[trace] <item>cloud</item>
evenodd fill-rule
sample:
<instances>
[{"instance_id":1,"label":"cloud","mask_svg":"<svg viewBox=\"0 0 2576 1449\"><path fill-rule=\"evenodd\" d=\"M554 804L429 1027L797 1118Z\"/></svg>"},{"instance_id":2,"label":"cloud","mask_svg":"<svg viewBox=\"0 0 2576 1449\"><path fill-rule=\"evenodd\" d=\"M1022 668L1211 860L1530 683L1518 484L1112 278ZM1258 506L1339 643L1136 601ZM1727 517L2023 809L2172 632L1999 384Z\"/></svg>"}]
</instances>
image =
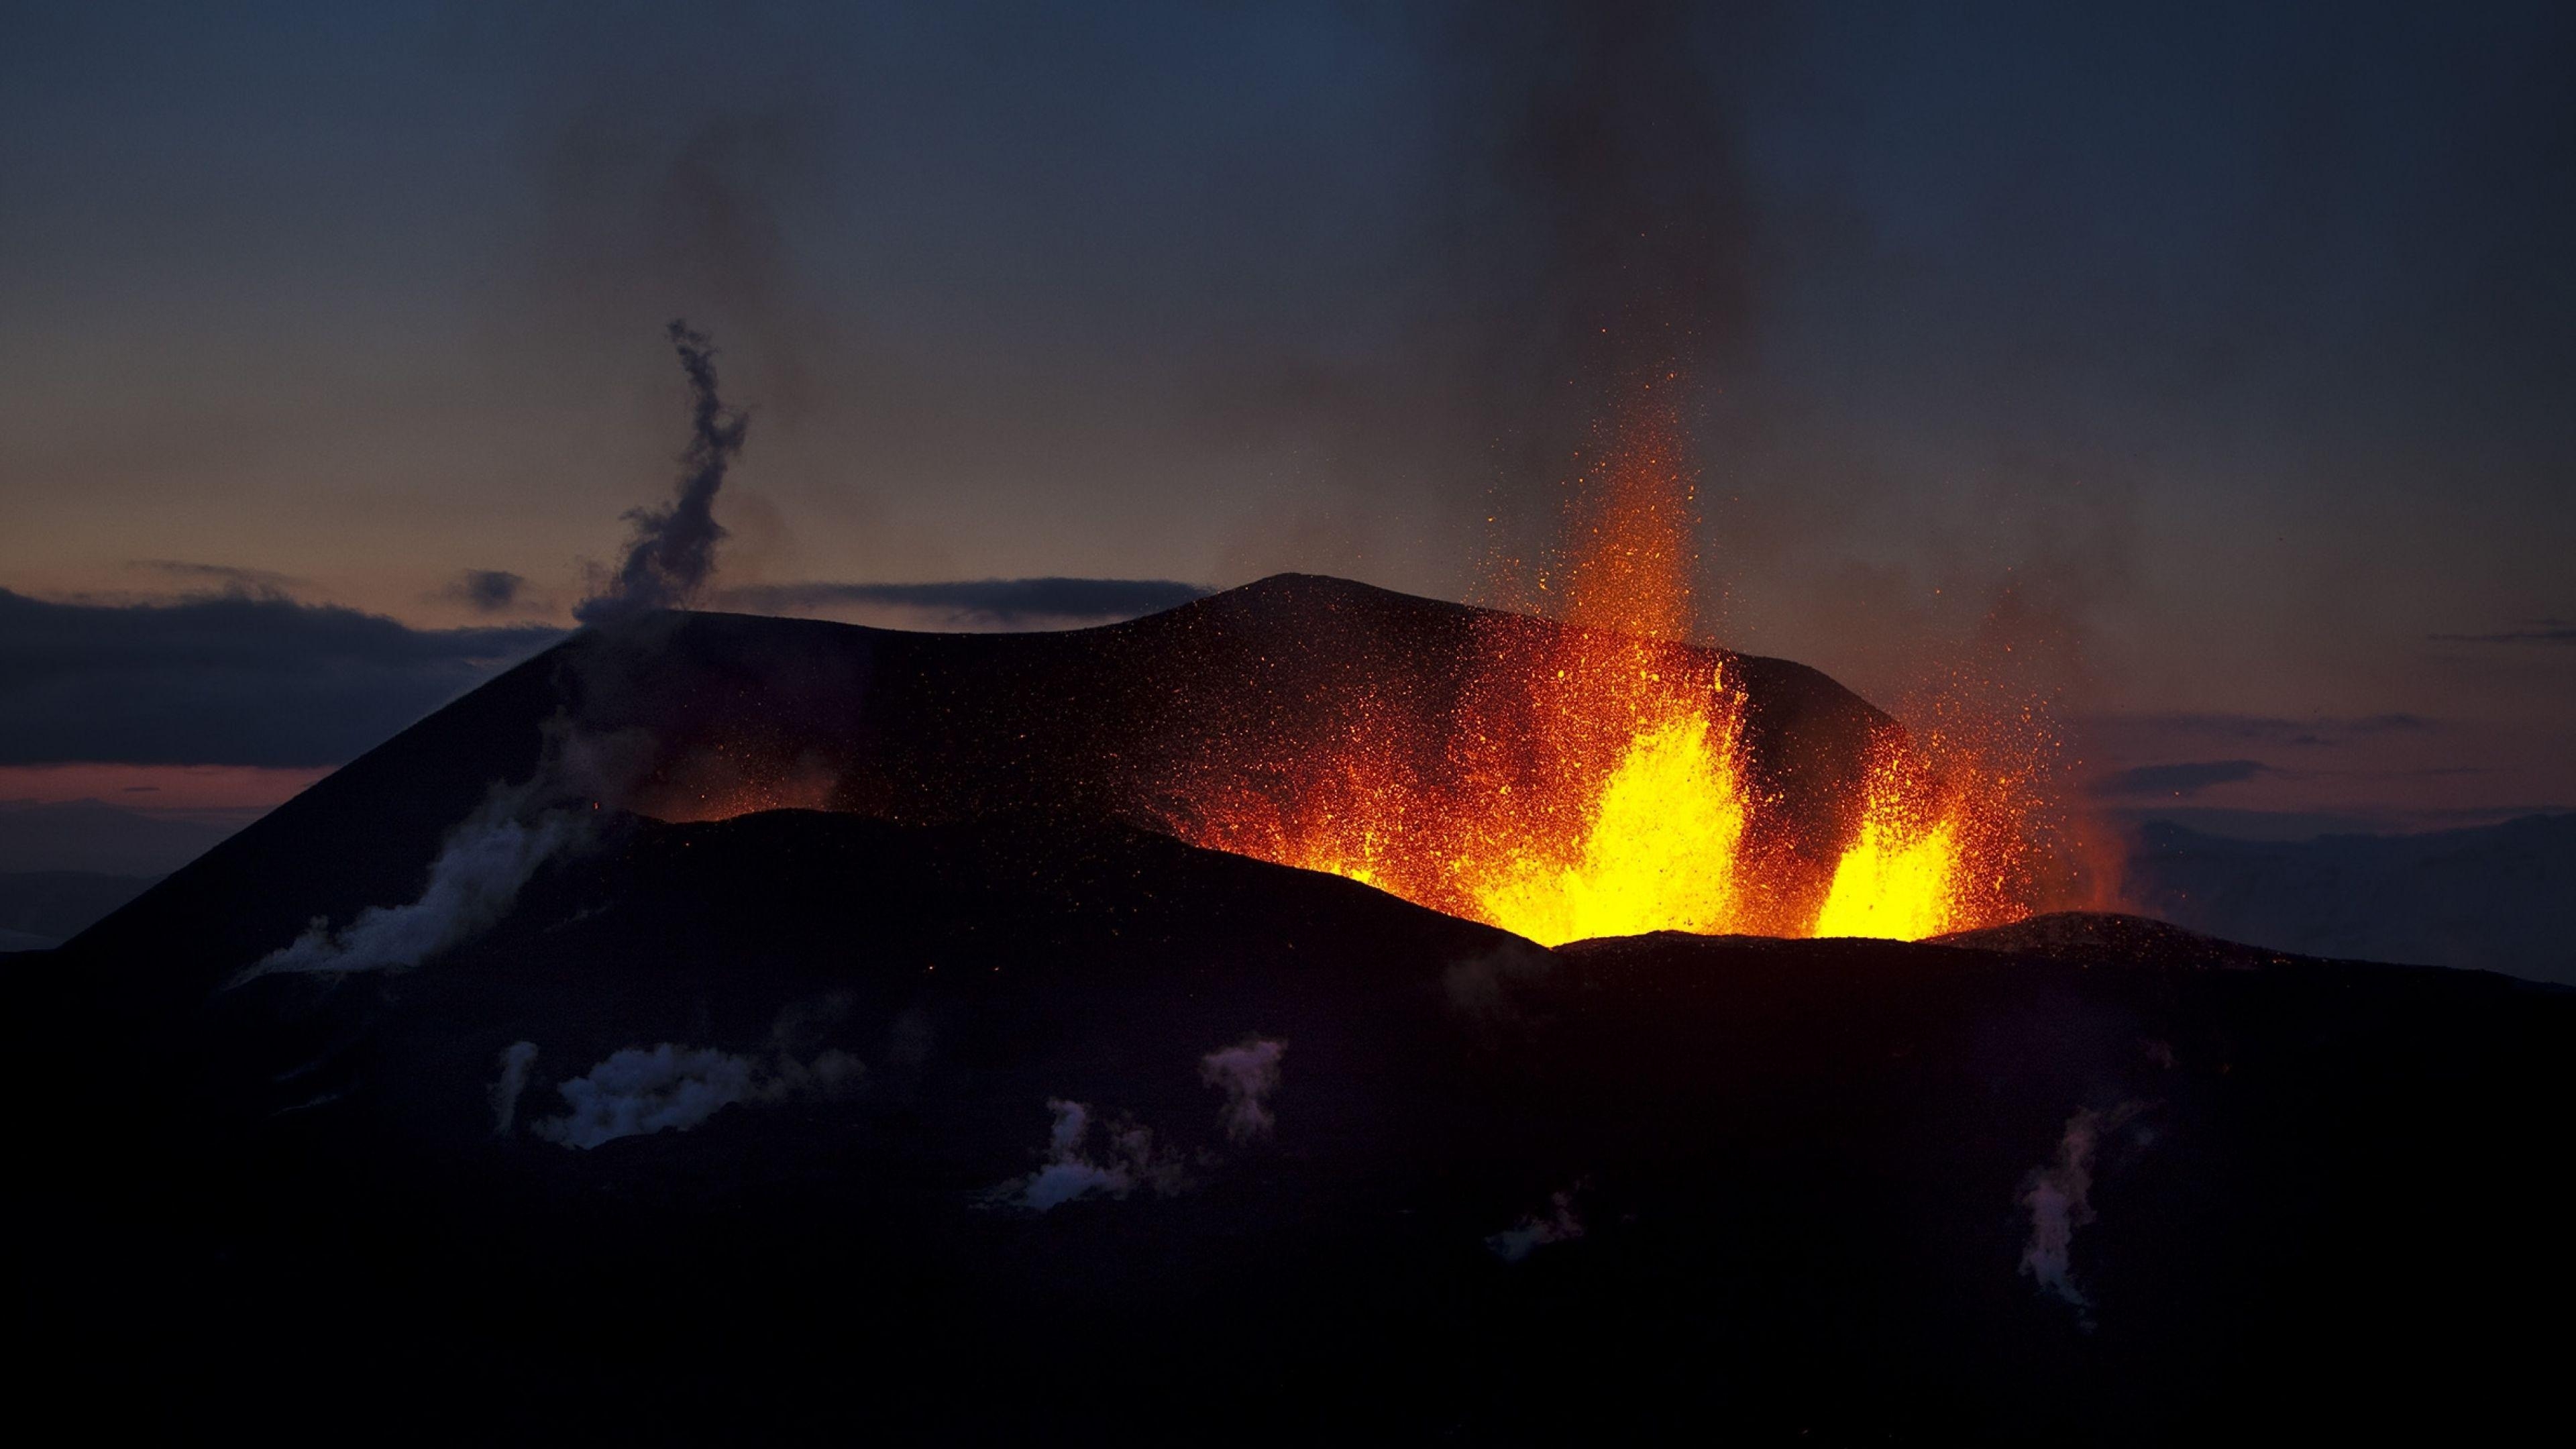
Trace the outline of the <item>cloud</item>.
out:
<instances>
[{"instance_id":1,"label":"cloud","mask_svg":"<svg viewBox=\"0 0 2576 1449\"><path fill-rule=\"evenodd\" d=\"M1240 1044L1204 1055L1199 1066L1203 1083L1221 1089L1227 1098L1219 1116L1229 1139L1239 1144L1274 1133L1276 1122L1265 1101L1279 1086L1286 1041L1253 1037Z\"/></svg>"},{"instance_id":2,"label":"cloud","mask_svg":"<svg viewBox=\"0 0 2576 1449\"><path fill-rule=\"evenodd\" d=\"M1000 1187L988 1200L1011 1203L1041 1212L1097 1192L1121 1200L1142 1185L1166 1196L1184 1186L1179 1162L1157 1154L1151 1130L1122 1118L1105 1128L1106 1150L1097 1158L1088 1150L1094 1122L1090 1105L1065 1099L1049 1099L1048 1106L1053 1118L1046 1161L1036 1172Z\"/></svg>"},{"instance_id":3,"label":"cloud","mask_svg":"<svg viewBox=\"0 0 2576 1449\"><path fill-rule=\"evenodd\" d=\"M711 515L714 501L747 436L748 415L721 402L710 339L675 318L665 329L689 381L692 404L691 440L682 454L683 473L673 502L659 509L632 509L624 516L636 526L623 563L575 608L575 617L585 624L601 623L642 611L692 604L715 568L714 549L726 532Z\"/></svg>"},{"instance_id":4,"label":"cloud","mask_svg":"<svg viewBox=\"0 0 2576 1449\"><path fill-rule=\"evenodd\" d=\"M372 747L509 664L558 640L563 631L539 626L422 630L357 610L239 592L166 602L123 605L39 600L0 588L0 764L95 762L280 766L338 765Z\"/></svg>"},{"instance_id":5,"label":"cloud","mask_svg":"<svg viewBox=\"0 0 2576 1449\"><path fill-rule=\"evenodd\" d=\"M718 607L756 613L795 614L837 609L892 610L917 616L939 627L1026 628L1109 622L1159 612L1205 597L1209 589L1172 580L1042 577L923 583L852 583L810 582L744 586L720 591L713 600Z\"/></svg>"},{"instance_id":6,"label":"cloud","mask_svg":"<svg viewBox=\"0 0 2576 1449\"><path fill-rule=\"evenodd\" d=\"M2273 772L2272 768L2254 759L2235 759L2141 766L2119 771L2095 782L2091 790L2097 796L2106 798L2140 796L2186 797L2216 785L2240 782Z\"/></svg>"},{"instance_id":7,"label":"cloud","mask_svg":"<svg viewBox=\"0 0 2576 1449\"><path fill-rule=\"evenodd\" d=\"M2083 722L2089 730L2123 737L2169 738L2192 737L2327 747L2363 738L2431 733L2446 728L2442 721L2400 712L2358 716L2313 716L2291 717L2228 713L2165 713L2093 717Z\"/></svg>"},{"instance_id":8,"label":"cloud","mask_svg":"<svg viewBox=\"0 0 2576 1449\"><path fill-rule=\"evenodd\" d=\"M128 567L213 586L224 592L260 596L283 596L286 591L307 583L302 578L268 570L171 559L130 560Z\"/></svg>"},{"instance_id":9,"label":"cloud","mask_svg":"<svg viewBox=\"0 0 2576 1449\"><path fill-rule=\"evenodd\" d=\"M2481 634L2434 634L2427 637L2436 642L2576 647L2576 623L2555 617L2532 620L2513 629Z\"/></svg>"},{"instance_id":10,"label":"cloud","mask_svg":"<svg viewBox=\"0 0 2576 1449\"><path fill-rule=\"evenodd\" d=\"M521 575L508 571L485 569L462 570L440 593L440 597L463 603L481 613L491 614L506 611L521 601L528 581Z\"/></svg>"},{"instance_id":11,"label":"cloud","mask_svg":"<svg viewBox=\"0 0 2576 1449\"><path fill-rule=\"evenodd\" d=\"M1520 1262L1542 1246L1583 1238L1585 1230L1572 1205L1575 1194L1582 1189L1579 1185L1553 1193L1546 1213L1526 1216L1513 1228L1491 1235L1485 1240L1488 1249L1507 1262Z\"/></svg>"},{"instance_id":12,"label":"cloud","mask_svg":"<svg viewBox=\"0 0 2576 1449\"><path fill-rule=\"evenodd\" d=\"M489 1090L489 1098L495 1114L495 1135L508 1136L514 1125L518 1102L527 1084L530 1070L539 1052L534 1043L522 1040L514 1043L503 1050L499 1059L500 1074Z\"/></svg>"},{"instance_id":13,"label":"cloud","mask_svg":"<svg viewBox=\"0 0 2576 1449\"><path fill-rule=\"evenodd\" d=\"M428 882L418 900L400 906L369 906L345 927L335 930L318 918L300 938L270 954L238 978L235 984L277 972L318 973L408 969L490 927L507 914L522 886L548 859L587 835L587 815L560 809L527 811L536 787L532 785L494 789L476 811L450 833L430 868Z\"/></svg>"}]
</instances>

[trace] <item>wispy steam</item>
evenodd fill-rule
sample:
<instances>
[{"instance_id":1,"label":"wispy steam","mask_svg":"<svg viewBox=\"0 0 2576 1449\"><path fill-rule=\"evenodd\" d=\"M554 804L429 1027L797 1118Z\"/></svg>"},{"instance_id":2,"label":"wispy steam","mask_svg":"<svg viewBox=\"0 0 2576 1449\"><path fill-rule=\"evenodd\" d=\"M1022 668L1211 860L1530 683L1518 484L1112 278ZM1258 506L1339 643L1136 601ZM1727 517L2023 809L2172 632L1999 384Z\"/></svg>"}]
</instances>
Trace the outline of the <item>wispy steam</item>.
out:
<instances>
[{"instance_id":1,"label":"wispy steam","mask_svg":"<svg viewBox=\"0 0 2576 1449\"><path fill-rule=\"evenodd\" d=\"M666 329L689 380L692 397L692 440L682 455L683 472L675 500L664 508L631 510L626 516L636 527L623 564L574 610L583 624L597 624L649 610L684 606L692 602L714 569L715 546L726 532L712 517L712 504L745 440L749 416L721 402L710 339L675 318Z\"/></svg>"},{"instance_id":2,"label":"wispy steam","mask_svg":"<svg viewBox=\"0 0 2576 1449\"><path fill-rule=\"evenodd\" d=\"M496 1135L508 1136L514 1126L518 1102L528 1082L530 1070L539 1052L534 1043L524 1040L513 1043L502 1051L499 1061L500 1074L489 1090L489 1098L494 1111Z\"/></svg>"},{"instance_id":3,"label":"wispy steam","mask_svg":"<svg viewBox=\"0 0 2576 1449\"><path fill-rule=\"evenodd\" d=\"M1485 1241L1488 1249L1507 1262L1519 1262L1542 1246L1582 1238L1585 1229L1573 1208L1574 1194L1581 1189L1579 1185L1552 1194L1547 1212L1525 1216L1516 1227L1489 1236Z\"/></svg>"},{"instance_id":4,"label":"wispy steam","mask_svg":"<svg viewBox=\"0 0 2576 1449\"><path fill-rule=\"evenodd\" d=\"M1443 986L1451 1006L1471 1022L1488 1029L1512 1022L1516 1016L1514 994L1545 977L1554 960L1544 949L1515 942L1449 965L1443 971Z\"/></svg>"},{"instance_id":5,"label":"wispy steam","mask_svg":"<svg viewBox=\"0 0 2576 1449\"><path fill-rule=\"evenodd\" d=\"M807 1062L784 1057L768 1067L748 1057L706 1048L688 1048L665 1042L649 1048L635 1047L618 1050L586 1074L557 1085L568 1111L533 1124L538 1136L584 1151L623 1137L694 1128L730 1104L781 1100L796 1095L831 1096L853 1086L865 1070L857 1058L842 1050L826 1050Z\"/></svg>"},{"instance_id":6,"label":"wispy steam","mask_svg":"<svg viewBox=\"0 0 2576 1449\"><path fill-rule=\"evenodd\" d=\"M1200 1072L1203 1082L1226 1093L1220 1117L1229 1140L1239 1144L1273 1134L1276 1124L1266 1100L1279 1086L1286 1041L1253 1037L1238 1045L1207 1054L1201 1059Z\"/></svg>"},{"instance_id":7,"label":"wispy steam","mask_svg":"<svg viewBox=\"0 0 2576 1449\"><path fill-rule=\"evenodd\" d=\"M754 1068L750 1059L705 1048L683 1048L667 1042L648 1048L626 1048L613 1054L587 1074L559 1084L558 1091L570 1109L566 1114L537 1122L534 1130L541 1136L572 1148L589 1149L622 1137L695 1127L725 1106L750 1098L754 1091Z\"/></svg>"},{"instance_id":8,"label":"wispy steam","mask_svg":"<svg viewBox=\"0 0 2576 1449\"><path fill-rule=\"evenodd\" d=\"M2031 1172L2025 1179L2019 1200L2031 1213L2031 1231L2019 1261L2019 1271L2034 1278L2039 1288L2082 1311L2092 1306L2071 1275L2071 1241L2077 1229L2097 1219L2089 1200L2096 1149L2103 1135L2119 1126L2139 1109L2127 1103L2106 1116L2089 1109L2078 1110L2066 1123L2054 1162Z\"/></svg>"},{"instance_id":9,"label":"wispy steam","mask_svg":"<svg viewBox=\"0 0 2576 1449\"><path fill-rule=\"evenodd\" d=\"M1037 1171L998 1190L993 1199L1043 1211L1096 1192L1121 1200L1142 1185L1164 1195L1179 1190L1184 1182L1179 1162L1157 1155L1150 1129L1123 1119L1107 1126L1105 1150L1096 1158L1088 1150L1094 1119L1087 1103L1051 1098L1047 1106L1054 1115L1047 1160Z\"/></svg>"},{"instance_id":10,"label":"wispy steam","mask_svg":"<svg viewBox=\"0 0 2576 1449\"><path fill-rule=\"evenodd\" d=\"M491 928L509 913L523 887L550 859L585 848L595 839L596 805L621 803L650 756L652 741L642 730L587 731L560 714L543 725L544 744L539 764L527 781L494 785L474 811L449 833L429 868L427 884L418 899L404 905L367 907L341 930L316 917L302 936L242 972L234 986L276 972L337 973L408 969Z\"/></svg>"},{"instance_id":11,"label":"wispy steam","mask_svg":"<svg viewBox=\"0 0 2576 1449\"><path fill-rule=\"evenodd\" d=\"M535 784L495 788L476 811L451 832L431 866L428 884L419 898L401 906L369 906L341 930L318 917L301 937L256 963L236 983L275 972L349 972L408 969L494 925L508 912L522 887L545 861L587 833L587 821L563 809L529 813Z\"/></svg>"}]
</instances>

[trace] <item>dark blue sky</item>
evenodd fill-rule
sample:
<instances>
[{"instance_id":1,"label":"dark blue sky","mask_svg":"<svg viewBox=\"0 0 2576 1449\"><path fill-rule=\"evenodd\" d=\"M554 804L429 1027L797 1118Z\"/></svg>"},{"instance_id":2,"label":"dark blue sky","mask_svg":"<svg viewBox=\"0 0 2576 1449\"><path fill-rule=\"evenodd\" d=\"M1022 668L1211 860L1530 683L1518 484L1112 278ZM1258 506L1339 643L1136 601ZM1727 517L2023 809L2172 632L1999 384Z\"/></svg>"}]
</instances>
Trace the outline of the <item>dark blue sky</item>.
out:
<instances>
[{"instance_id":1,"label":"dark blue sky","mask_svg":"<svg viewBox=\"0 0 2576 1449\"><path fill-rule=\"evenodd\" d=\"M532 15L504 6L9 7L0 40L0 588L112 604L169 591L150 559L267 571L296 594L433 626L481 623L464 570L522 575L511 619L561 620L624 510L665 490L683 418L661 324L680 315L712 334L754 433L722 503L729 587L1081 575L1228 584L1293 566L1454 597L1475 592L1484 559L1549 533L1573 449L1635 376L1677 365L1693 384L1716 637L1816 663L1889 700L2014 587L2023 619L2127 766L2250 759L2207 722L2424 720L2360 754L2275 758L2208 787L2217 803L2471 810L2576 803L2576 568L2576 24L2565 6L2161 6L1395 7L626 6Z\"/></svg>"}]
</instances>

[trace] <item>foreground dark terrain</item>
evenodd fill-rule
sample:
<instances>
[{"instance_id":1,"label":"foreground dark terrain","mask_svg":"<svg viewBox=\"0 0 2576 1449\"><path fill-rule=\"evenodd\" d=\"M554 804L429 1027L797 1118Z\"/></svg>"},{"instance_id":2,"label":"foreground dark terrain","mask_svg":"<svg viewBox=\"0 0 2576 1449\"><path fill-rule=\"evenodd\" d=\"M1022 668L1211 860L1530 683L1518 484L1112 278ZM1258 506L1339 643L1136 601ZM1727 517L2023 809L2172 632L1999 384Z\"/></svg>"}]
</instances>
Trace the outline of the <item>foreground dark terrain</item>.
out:
<instances>
[{"instance_id":1,"label":"foreground dark terrain","mask_svg":"<svg viewBox=\"0 0 2576 1449\"><path fill-rule=\"evenodd\" d=\"M1660 936L1543 949L1343 881L1184 846L1117 809L1108 760L1160 690L1152 641L960 645L954 670L903 636L690 619L608 674L542 659L424 722L51 954L12 957L11 1052L46 1100L22 1116L15 1182L21 1401L101 1428L237 1426L270 1439L1523 1440L1678 1437L1797 1442L2303 1440L2362 1429L2461 1436L2554 1408L2575 1259L2546 1188L2576 1058L2576 993L2492 975L2290 958L2123 917L2056 917L1931 945ZM667 781L688 730L747 711L811 760L855 701L826 805L683 824L576 797L580 828L490 923L398 969L240 976L308 922L415 899L442 839L492 787L544 769L550 720L645 730L658 750L628 777ZM1787 675L1811 709L1867 711L1817 676Z\"/></svg>"}]
</instances>

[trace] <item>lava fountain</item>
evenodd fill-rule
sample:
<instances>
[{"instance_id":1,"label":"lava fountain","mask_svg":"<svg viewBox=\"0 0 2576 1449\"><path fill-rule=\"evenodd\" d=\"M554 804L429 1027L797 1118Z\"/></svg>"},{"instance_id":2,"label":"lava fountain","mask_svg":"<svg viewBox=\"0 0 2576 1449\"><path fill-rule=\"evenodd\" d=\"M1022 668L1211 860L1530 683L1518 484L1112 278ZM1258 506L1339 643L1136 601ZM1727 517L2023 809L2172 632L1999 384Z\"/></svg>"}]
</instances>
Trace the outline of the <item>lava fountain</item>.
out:
<instances>
[{"instance_id":1,"label":"lava fountain","mask_svg":"<svg viewBox=\"0 0 2576 1449\"><path fill-rule=\"evenodd\" d=\"M1356 879L1425 905L1499 926L1543 943L1662 930L1917 938L2014 919L2011 799L1967 750L1946 776L1892 723L1881 733L1838 860L1802 859L1756 827L1778 803L1756 784L1746 750L1747 697L1727 654L1693 647L1693 491L1679 414L1653 398L1574 481L1565 555L1519 590L1563 622L1505 613L1487 616L1454 699L1362 701L1338 747L1313 760L1275 762L1266 780L1221 782L1196 792L1199 810L1176 831L1200 844Z\"/></svg>"}]
</instances>

